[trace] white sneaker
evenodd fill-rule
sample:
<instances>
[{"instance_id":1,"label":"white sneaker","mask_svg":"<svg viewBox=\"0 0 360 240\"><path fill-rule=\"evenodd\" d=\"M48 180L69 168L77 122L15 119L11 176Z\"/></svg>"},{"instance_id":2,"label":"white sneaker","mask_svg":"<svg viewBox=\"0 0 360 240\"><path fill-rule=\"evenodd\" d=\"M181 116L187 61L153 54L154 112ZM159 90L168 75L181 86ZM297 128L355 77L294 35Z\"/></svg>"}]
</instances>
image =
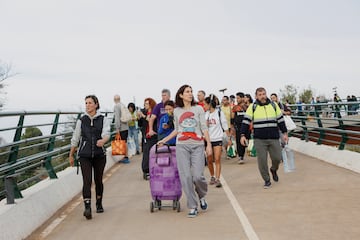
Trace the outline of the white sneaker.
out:
<instances>
[{"instance_id":1,"label":"white sneaker","mask_svg":"<svg viewBox=\"0 0 360 240\"><path fill-rule=\"evenodd\" d=\"M198 212L196 208L195 209L191 209L187 216L190 218L193 218L197 216Z\"/></svg>"},{"instance_id":2,"label":"white sneaker","mask_svg":"<svg viewBox=\"0 0 360 240\"><path fill-rule=\"evenodd\" d=\"M244 159L240 157L238 163L239 164L244 164Z\"/></svg>"}]
</instances>

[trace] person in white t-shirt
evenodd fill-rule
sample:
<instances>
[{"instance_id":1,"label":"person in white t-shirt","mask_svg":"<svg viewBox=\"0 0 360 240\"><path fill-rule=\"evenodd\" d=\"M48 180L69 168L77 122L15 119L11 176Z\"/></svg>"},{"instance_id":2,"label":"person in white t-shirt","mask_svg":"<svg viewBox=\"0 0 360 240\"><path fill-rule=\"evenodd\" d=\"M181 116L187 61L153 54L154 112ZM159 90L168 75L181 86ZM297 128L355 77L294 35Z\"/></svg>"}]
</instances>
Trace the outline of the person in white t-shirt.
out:
<instances>
[{"instance_id":1,"label":"person in white t-shirt","mask_svg":"<svg viewBox=\"0 0 360 240\"><path fill-rule=\"evenodd\" d=\"M221 157L223 141L224 131L227 137L227 141L231 146L230 134L228 124L224 112L221 111L221 108L217 107L218 99L215 95L211 94L205 98L205 109L207 110L205 113L205 118L208 128L212 150L213 154L208 156L208 168L211 176L209 184L217 187L221 187L222 185L220 181L221 167ZM215 163L215 170L214 167L214 161Z\"/></svg>"}]
</instances>

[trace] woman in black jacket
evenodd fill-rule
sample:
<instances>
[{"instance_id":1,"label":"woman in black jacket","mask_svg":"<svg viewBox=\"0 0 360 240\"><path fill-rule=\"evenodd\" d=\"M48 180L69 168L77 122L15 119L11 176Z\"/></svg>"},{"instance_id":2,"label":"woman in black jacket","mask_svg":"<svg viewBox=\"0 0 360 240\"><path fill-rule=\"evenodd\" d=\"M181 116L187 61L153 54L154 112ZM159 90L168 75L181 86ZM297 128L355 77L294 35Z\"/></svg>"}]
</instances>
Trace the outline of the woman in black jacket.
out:
<instances>
[{"instance_id":1,"label":"woman in black jacket","mask_svg":"<svg viewBox=\"0 0 360 240\"><path fill-rule=\"evenodd\" d=\"M103 189L103 174L106 162L106 151L103 145L110 139L110 125L106 118L97 111L99 108L99 101L95 95L90 95L85 97L86 112L77 122L71 141L71 148L69 156L70 165L74 166L74 155L77 148L77 156L80 163L83 180L83 186L82 193L85 207L84 216L88 219L92 219L91 206L91 195L92 171L94 171L94 176L96 195L96 212L101 214L104 210L102 205Z\"/></svg>"}]
</instances>

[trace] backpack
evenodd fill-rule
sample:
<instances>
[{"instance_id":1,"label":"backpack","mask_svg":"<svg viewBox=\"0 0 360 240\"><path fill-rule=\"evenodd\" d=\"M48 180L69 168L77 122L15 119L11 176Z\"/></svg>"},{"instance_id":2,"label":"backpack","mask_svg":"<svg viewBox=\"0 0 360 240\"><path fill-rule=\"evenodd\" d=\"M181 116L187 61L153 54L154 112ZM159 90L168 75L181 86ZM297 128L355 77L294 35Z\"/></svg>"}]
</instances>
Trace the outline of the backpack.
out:
<instances>
[{"instance_id":1,"label":"backpack","mask_svg":"<svg viewBox=\"0 0 360 240\"><path fill-rule=\"evenodd\" d=\"M133 119L132 118L130 111L129 112L128 108L126 108L124 104L120 104L121 108L121 114L120 121L123 122L128 122Z\"/></svg>"}]
</instances>

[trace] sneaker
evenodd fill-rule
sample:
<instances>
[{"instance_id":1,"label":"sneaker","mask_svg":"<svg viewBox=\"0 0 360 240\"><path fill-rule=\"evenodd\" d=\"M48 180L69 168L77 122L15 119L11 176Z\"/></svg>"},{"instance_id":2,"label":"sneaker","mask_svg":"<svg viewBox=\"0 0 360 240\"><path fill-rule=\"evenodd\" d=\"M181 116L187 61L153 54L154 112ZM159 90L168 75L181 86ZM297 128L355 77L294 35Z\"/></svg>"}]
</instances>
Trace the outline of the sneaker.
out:
<instances>
[{"instance_id":1,"label":"sneaker","mask_svg":"<svg viewBox=\"0 0 360 240\"><path fill-rule=\"evenodd\" d=\"M195 209L191 209L187 216L190 218L193 218L197 216L198 212L196 208Z\"/></svg>"},{"instance_id":2,"label":"sneaker","mask_svg":"<svg viewBox=\"0 0 360 240\"><path fill-rule=\"evenodd\" d=\"M209 185L210 183L210 185L214 185L216 182L216 180L214 176L213 175L210 179Z\"/></svg>"},{"instance_id":3,"label":"sneaker","mask_svg":"<svg viewBox=\"0 0 360 240\"><path fill-rule=\"evenodd\" d=\"M206 210L208 206L208 205L204 197L200 199L200 205L202 210Z\"/></svg>"},{"instance_id":4,"label":"sneaker","mask_svg":"<svg viewBox=\"0 0 360 240\"><path fill-rule=\"evenodd\" d=\"M118 162L120 163L122 163L126 164L130 163L130 161L128 157L124 157L123 159Z\"/></svg>"},{"instance_id":5,"label":"sneaker","mask_svg":"<svg viewBox=\"0 0 360 240\"><path fill-rule=\"evenodd\" d=\"M219 188L223 186L222 185L219 179L217 179L215 185L218 189Z\"/></svg>"},{"instance_id":6,"label":"sneaker","mask_svg":"<svg viewBox=\"0 0 360 240\"><path fill-rule=\"evenodd\" d=\"M145 180L149 180L150 178L150 174L148 173L143 173L143 179Z\"/></svg>"},{"instance_id":7,"label":"sneaker","mask_svg":"<svg viewBox=\"0 0 360 240\"><path fill-rule=\"evenodd\" d=\"M136 155L140 155L140 152L138 151L136 151Z\"/></svg>"},{"instance_id":8,"label":"sneaker","mask_svg":"<svg viewBox=\"0 0 360 240\"><path fill-rule=\"evenodd\" d=\"M270 188L271 184L270 179L269 181L265 181L264 188L265 189L266 189Z\"/></svg>"},{"instance_id":9,"label":"sneaker","mask_svg":"<svg viewBox=\"0 0 360 240\"><path fill-rule=\"evenodd\" d=\"M270 168L270 171L273 177L273 180L276 182L280 181L279 180L276 170L274 170Z\"/></svg>"},{"instance_id":10,"label":"sneaker","mask_svg":"<svg viewBox=\"0 0 360 240\"><path fill-rule=\"evenodd\" d=\"M243 157L240 157L238 163L239 164L244 164L244 160Z\"/></svg>"}]
</instances>

